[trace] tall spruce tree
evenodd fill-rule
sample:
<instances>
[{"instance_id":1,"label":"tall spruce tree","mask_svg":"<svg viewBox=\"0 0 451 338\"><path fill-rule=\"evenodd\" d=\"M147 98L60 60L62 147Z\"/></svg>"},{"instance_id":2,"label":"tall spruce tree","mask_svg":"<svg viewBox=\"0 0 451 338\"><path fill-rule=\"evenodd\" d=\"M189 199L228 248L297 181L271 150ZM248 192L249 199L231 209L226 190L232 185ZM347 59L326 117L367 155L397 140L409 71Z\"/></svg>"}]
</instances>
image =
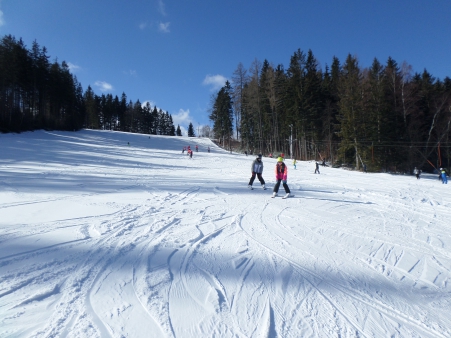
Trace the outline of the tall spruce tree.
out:
<instances>
[{"instance_id":1,"label":"tall spruce tree","mask_svg":"<svg viewBox=\"0 0 451 338\"><path fill-rule=\"evenodd\" d=\"M227 81L224 87L222 87L218 93L211 113L209 117L213 124L213 131L216 138L222 140L223 147L225 147L225 141L228 141L230 147L230 139L233 134L233 114L231 92L231 87L229 82Z\"/></svg>"},{"instance_id":2,"label":"tall spruce tree","mask_svg":"<svg viewBox=\"0 0 451 338\"><path fill-rule=\"evenodd\" d=\"M195 137L195 134L193 124L190 122L189 124L187 134L188 132L188 137Z\"/></svg>"},{"instance_id":3,"label":"tall spruce tree","mask_svg":"<svg viewBox=\"0 0 451 338\"><path fill-rule=\"evenodd\" d=\"M342 69L342 75L340 79L339 90L340 101L339 104L339 116L340 128L338 133L341 138L339 153L343 161L347 162L347 159L351 156L355 158L355 166L357 169L360 167L359 156L361 141L361 136L363 132L362 118L363 114L362 89L362 77L357 58L349 54Z\"/></svg>"}]
</instances>

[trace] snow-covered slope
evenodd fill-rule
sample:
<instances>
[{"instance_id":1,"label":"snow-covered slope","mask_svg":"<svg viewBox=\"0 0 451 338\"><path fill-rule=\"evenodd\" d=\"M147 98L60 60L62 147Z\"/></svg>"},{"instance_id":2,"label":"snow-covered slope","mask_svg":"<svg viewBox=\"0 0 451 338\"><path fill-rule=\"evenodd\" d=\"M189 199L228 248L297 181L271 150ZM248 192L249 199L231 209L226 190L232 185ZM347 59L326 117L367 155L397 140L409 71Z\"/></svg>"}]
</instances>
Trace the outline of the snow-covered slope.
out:
<instances>
[{"instance_id":1,"label":"snow-covered slope","mask_svg":"<svg viewBox=\"0 0 451 338\"><path fill-rule=\"evenodd\" d=\"M299 162L295 171L289 160L289 185L295 196L289 199L271 198L272 189L262 190L257 180L252 191L247 189L253 157L229 153L218 148L208 139L191 139L84 130L79 132L43 132L0 135L0 337L451 337L451 186L443 185L433 176L414 177L362 173L321 167L321 175L314 175L314 162ZM275 159L264 158L264 177L269 187L273 188ZM184 146L199 144L199 151L190 159L181 152Z\"/></svg>"}]
</instances>

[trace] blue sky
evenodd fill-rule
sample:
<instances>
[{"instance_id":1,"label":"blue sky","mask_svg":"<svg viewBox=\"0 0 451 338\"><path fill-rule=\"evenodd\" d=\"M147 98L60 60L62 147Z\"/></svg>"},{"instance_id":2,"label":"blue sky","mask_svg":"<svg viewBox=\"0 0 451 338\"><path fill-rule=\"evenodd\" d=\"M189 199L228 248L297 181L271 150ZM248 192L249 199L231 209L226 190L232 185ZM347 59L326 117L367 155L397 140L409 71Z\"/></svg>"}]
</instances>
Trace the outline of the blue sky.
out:
<instances>
[{"instance_id":1,"label":"blue sky","mask_svg":"<svg viewBox=\"0 0 451 338\"><path fill-rule=\"evenodd\" d=\"M442 79L451 75L451 0L408 0L310 0L249 1L243 0L177 0L0 0L0 35L10 34L23 40L29 49L34 40L48 49L51 60L66 61L85 89L90 85L98 95L108 93L120 96L125 91L129 100L148 101L172 114L175 123L185 127L191 122L196 127L208 123L208 109L211 95L232 75L240 61L247 69L255 59L262 61L266 59L275 65L282 64L287 68L291 55L299 48L305 52L311 49L322 68L330 64L334 55L343 63L349 53L357 56L362 67L369 67L376 56L384 64L390 55L399 64L405 61L412 65L414 72L422 72L425 68L434 76Z\"/></svg>"}]
</instances>

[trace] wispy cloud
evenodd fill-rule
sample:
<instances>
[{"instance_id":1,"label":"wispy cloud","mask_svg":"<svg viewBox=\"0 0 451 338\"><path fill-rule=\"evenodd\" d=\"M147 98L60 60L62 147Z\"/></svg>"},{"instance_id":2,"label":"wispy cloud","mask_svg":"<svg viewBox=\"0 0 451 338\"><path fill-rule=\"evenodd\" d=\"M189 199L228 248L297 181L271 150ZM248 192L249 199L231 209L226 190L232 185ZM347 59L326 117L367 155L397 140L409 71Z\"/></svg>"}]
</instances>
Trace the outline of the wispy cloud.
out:
<instances>
[{"instance_id":1,"label":"wispy cloud","mask_svg":"<svg viewBox=\"0 0 451 338\"><path fill-rule=\"evenodd\" d=\"M5 23L3 11L0 9L0 26L3 26Z\"/></svg>"},{"instance_id":2,"label":"wispy cloud","mask_svg":"<svg viewBox=\"0 0 451 338\"><path fill-rule=\"evenodd\" d=\"M211 91L215 91L218 90L224 86L227 80L227 78L223 76L218 74L219 75L207 75L203 81L202 84L207 86L211 86Z\"/></svg>"},{"instance_id":3,"label":"wispy cloud","mask_svg":"<svg viewBox=\"0 0 451 338\"><path fill-rule=\"evenodd\" d=\"M163 1L161 0L159 0L158 3L158 9L161 15L166 16L167 14L166 15L165 5Z\"/></svg>"},{"instance_id":4,"label":"wispy cloud","mask_svg":"<svg viewBox=\"0 0 451 338\"><path fill-rule=\"evenodd\" d=\"M114 89L112 85L104 81L97 81L93 84L102 92L111 91Z\"/></svg>"},{"instance_id":5,"label":"wispy cloud","mask_svg":"<svg viewBox=\"0 0 451 338\"><path fill-rule=\"evenodd\" d=\"M177 125L184 126L188 126L190 122L193 122L193 118L190 115L190 111L188 108L187 110L179 109L179 112L175 114L171 114L173 119L174 125L177 126Z\"/></svg>"},{"instance_id":6,"label":"wispy cloud","mask_svg":"<svg viewBox=\"0 0 451 338\"><path fill-rule=\"evenodd\" d=\"M170 24L170 22L162 23L161 21L159 24L159 31L161 32L168 33L170 32L169 28Z\"/></svg>"},{"instance_id":7,"label":"wispy cloud","mask_svg":"<svg viewBox=\"0 0 451 338\"><path fill-rule=\"evenodd\" d=\"M142 22L144 23L140 23L139 26L140 30L144 30L147 26L148 25L147 22Z\"/></svg>"},{"instance_id":8,"label":"wispy cloud","mask_svg":"<svg viewBox=\"0 0 451 338\"><path fill-rule=\"evenodd\" d=\"M82 69L81 67L70 62L67 63L67 64L69 68L69 71L72 73L74 73Z\"/></svg>"},{"instance_id":9,"label":"wispy cloud","mask_svg":"<svg viewBox=\"0 0 451 338\"><path fill-rule=\"evenodd\" d=\"M123 71L124 74L129 76L136 77L137 75L137 74L136 70L130 70L126 71Z\"/></svg>"}]
</instances>

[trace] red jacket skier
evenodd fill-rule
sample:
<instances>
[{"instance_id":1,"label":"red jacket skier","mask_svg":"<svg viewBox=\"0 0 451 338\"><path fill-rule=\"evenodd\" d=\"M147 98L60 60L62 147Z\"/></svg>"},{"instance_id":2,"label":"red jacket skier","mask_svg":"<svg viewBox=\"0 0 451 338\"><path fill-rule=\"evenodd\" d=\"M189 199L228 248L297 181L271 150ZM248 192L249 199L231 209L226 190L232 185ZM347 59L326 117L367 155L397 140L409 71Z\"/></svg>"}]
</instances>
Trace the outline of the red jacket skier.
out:
<instances>
[{"instance_id":1,"label":"red jacket skier","mask_svg":"<svg viewBox=\"0 0 451 338\"><path fill-rule=\"evenodd\" d=\"M282 161L284 161L283 157L278 157L277 161L278 161L276 166L275 168L276 184L274 187L273 192L273 196L271 197L275 197L278 195L278 191L281 183L282 183L286 194L284 198L290 197L291 193L289 188L287 184L287 179L288 169L284 162Z\"/></svg>"}]
</instances>

